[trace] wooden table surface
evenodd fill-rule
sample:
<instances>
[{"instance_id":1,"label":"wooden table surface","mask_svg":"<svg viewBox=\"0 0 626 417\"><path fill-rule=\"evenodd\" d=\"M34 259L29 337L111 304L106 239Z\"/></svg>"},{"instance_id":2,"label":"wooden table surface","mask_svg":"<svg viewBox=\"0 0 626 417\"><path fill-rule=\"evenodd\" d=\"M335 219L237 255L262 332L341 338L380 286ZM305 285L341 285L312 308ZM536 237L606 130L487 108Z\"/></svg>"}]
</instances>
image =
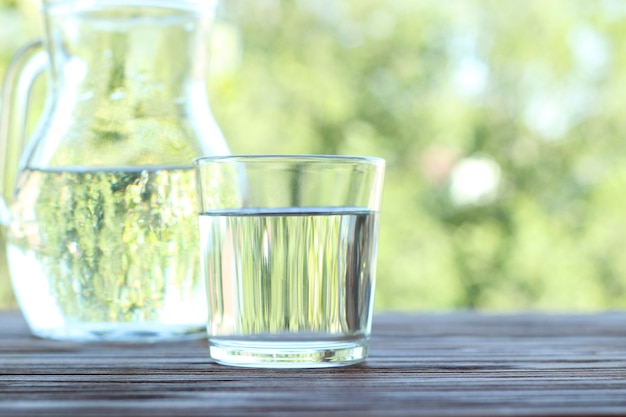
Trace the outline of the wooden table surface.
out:
<instances>
[{"instance_id":1,"label":"wooden table surface","mask_svg":"<svg viewBox=\"0 0 626 417\"><path fill-rule=\"evenodd\" d=\"M20 315L14 312L0 312L0 416L210 416L214 415L287 416L405 416L626 415L626 313L584 315L520 314L496 315L461 312L438 314L379 314L375 316L370 355L365 363L353 367L310 370L272 370L233 368L214 364L208 359L206 341L136 345L114 344L80 344L42 340L31 337Z\"/></svg>"}]
</instances>

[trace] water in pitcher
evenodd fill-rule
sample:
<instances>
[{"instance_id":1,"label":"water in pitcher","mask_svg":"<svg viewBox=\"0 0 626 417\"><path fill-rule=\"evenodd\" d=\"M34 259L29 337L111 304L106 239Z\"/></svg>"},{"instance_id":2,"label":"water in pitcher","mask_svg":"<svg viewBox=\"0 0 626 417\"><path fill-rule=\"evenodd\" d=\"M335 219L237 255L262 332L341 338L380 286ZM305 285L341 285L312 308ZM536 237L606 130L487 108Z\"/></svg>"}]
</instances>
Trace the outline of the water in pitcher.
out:
<instances>
[{"instance_id":1,"label":"water in pitcher","mask_svg":"<svg viewBox=\"0 0 626 417\"><path fill-rule=\"evenodd\" d=\"M13 220L9 230L7 250L16 296L29 320L40 336L56 338L121 340L138 336L149 341L151 332L157 338L193 336L204 331L206 316L204 285L200 277L194 172L188 168L156 168L152 169L104 170L26 170L21 174L15 199L12 205Z\"/></svg>"},{"instance_id":2,"label":"water in pitcher","mask_svg":"<svg viewBox=\"0 0 626 417\"><path fill-rule=\"evenodd\" d=\"M209 331L210 341L215 345L224 342L252 342L266 348L274 347L278 352L294 343L304 346L312 340L314 345L324 341L325 347L361 342L369 334L375 266L376 234L378 218L376 212L360 207L264 209L247 209L232 211L213 211L200 214L201 249L207 285L210 322Z\"/></svg>"}]
</instances>

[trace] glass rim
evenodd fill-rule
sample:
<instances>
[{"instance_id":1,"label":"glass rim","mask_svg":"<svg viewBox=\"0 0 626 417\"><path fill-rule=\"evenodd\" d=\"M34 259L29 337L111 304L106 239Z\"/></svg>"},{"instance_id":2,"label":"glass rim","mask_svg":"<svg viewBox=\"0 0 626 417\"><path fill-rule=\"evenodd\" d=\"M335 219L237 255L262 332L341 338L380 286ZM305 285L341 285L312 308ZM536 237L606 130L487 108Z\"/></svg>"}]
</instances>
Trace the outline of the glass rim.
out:
<instances>
[{"instance_id":1,"label":"glass rim","mask_svg":"<svg viewBox=\"0 0 626 417\"><path fill-rule=\"evenodd\" d=\"M227 163L238 162L242 163L249 162L267 162L272 161L285 162L289 161L298 162L327 162L351 164L362 164L376 166L383 166L387 163L383 158L372 156L340 155L320 154L236 154L232 155L202 156L193 159L193 165L197 167L203 165L210 163Z\"/></svg>"}]
</instances>

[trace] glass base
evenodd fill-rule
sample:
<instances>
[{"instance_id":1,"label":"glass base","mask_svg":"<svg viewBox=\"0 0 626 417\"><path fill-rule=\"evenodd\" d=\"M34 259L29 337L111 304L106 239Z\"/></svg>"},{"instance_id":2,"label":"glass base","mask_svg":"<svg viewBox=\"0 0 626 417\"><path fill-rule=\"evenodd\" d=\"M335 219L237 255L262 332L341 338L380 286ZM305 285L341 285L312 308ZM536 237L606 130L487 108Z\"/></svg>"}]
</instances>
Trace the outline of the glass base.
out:
<instances>
[{"instance_id":1,"label":"glass base","mask_svg":"<svg viewBox=\"0 0 626 417\"><path fill-rule=\"evenodd\" d=\"M319 368L345 366L356 364L365 360L368 350L368 340L364 338L347 341L300 341L296 342L275 340L269 341L216 338L209 338L209 350L211 358L220 364L233 366L263 368Z\"/></svg>"},{"instance_id":2,"label":"glass base","mask_svg":"<svg viewBox=\"0 0 626 417\"><path fill-rule=\"evenodd\" d=\"M166 341L180 341L201 339L206 337L206 327L202 325L192 326L182 325L143 324L127 323L84 323L52 328L30 328L33 335L42 338L63 341L88 342L114 342L147 343Z\"/></svg>"}]
</instances>

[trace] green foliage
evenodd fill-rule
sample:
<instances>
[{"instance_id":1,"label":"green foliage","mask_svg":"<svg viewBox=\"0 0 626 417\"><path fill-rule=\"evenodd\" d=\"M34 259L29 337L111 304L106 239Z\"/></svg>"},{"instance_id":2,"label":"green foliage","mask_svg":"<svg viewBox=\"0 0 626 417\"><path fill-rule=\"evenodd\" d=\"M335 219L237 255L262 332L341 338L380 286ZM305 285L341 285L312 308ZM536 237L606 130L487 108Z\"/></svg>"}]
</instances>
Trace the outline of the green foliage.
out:
<instances>
[{"instance_id":1,"label":"green foliage","mask_svg":"<svg viewBox=\"0 0 626 417\"><path fill-rule=\"evenodd\" d=\"M619 161L624 146L618 134L625 129L619 111L624 79L621 62L626 32L619 26L626 8L616 1L521 1L416 2L400 0L332 1L232 1L224 5L226 16L239 28L243 52L240 66L229 74L212 78L213 109L235 152L308 152L379 155L387 158L388 168L381 231L377 307L387 309L431 309L451 307L577 309L619 308L626 302L626 283L620 251L626 219L618 213L625 207L620 192L625 180ZM491 167L498 180L488 193L460 198L486 179L458 169L468 160Z\"/></svg>"},{"instance_id":2,"label":"green foliage","mask_svg":"<svg viewBox=\"0 0 626 417\"><path fill-rule=\"evenodd\" d=\"M626 259L621 254L626 230L626 171L621 161L626 145L620 134L626 130L622 99L626 92L624 15L626 7L620 0L510 0L420 2L412 0L224 0L217 35L209 91L213 110L234 153L333 153L383 156L388 164L381 226L376 303L378 309L422 309L461 308L590 310L626 306Z\"/></svg>"}]
</instances>

